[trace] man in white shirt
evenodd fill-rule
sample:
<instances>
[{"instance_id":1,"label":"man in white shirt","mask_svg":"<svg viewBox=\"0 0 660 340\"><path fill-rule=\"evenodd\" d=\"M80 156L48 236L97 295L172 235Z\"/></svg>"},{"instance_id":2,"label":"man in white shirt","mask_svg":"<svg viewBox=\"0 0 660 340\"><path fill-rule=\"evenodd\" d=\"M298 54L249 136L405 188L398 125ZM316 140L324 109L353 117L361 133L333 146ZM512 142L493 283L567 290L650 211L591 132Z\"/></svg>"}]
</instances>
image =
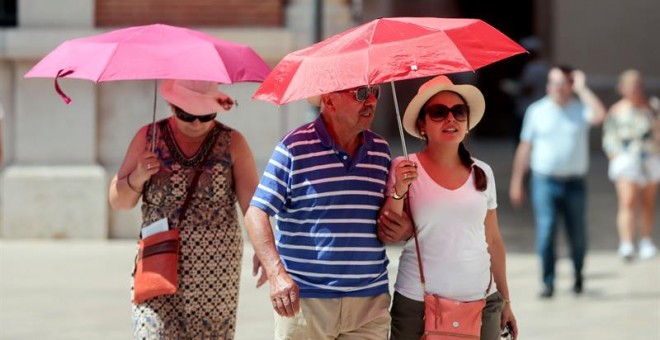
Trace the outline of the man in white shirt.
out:
<instances>
[{"instance_id":1,"label":"man in white shirt","mask_svg":"<svg viewBox=\"0 0 660 340\"><path fill-rule=\"evenodd\" d=\"M536 221L536 247L542 261L543 289L540 295L543 299L552 297L554 292L555 266L555 246L556 230L559 216L563 215L571 250L571 256L574 266L575 279L573 290L577 295L583 291L583 278L582 273L587 247L586 218L586 175L588 170L589 150L589 127L601 124L606 112L602 103L586 85L586 78L583 72L565 67L554 67L549 71L545 97L530 105L525 115L519 143L514 159L510 190L510 198L514 206L520 207L524 201L523 180L527 172L531 169L531 199Z\"/></svg>"}]
</instances>

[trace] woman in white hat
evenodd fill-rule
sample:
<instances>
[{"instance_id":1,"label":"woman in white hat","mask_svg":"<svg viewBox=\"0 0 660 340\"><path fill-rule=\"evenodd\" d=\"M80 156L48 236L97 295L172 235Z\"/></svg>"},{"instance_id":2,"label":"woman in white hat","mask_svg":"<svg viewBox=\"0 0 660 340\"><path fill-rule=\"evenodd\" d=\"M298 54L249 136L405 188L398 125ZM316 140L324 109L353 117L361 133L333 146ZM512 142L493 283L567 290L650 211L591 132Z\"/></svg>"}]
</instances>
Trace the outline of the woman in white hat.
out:
<instances>
[{"instance_id":1,"label":"woman in white hat","mask_svg":"<svg viewBox=\"0 0 660 340\"><path fill-rule=\"evenodd\" d=\"M201 81L165 80L161 87L161 95L169 104L172 114L169 118L142 127L133 138L121 167L109 186L109 196L112 207L118 210L132 209L142 198L142 238L148 237L156 229L178 228L180 233L178 272L178 293L171 295L164 295L133 303L133 315L134 335L136 339L232 339L234 335L242 252L242 236L235 208L237 200L244 213L259 181L252 153L244 137L238 132L216 121L217 112L229 110L235 103L219 90L217 83ZM179 216L187 199L189 189L195 186L180 224ZM155 150L152 151L152 130L155 126Z\"/></svg>"},{"instance_id":2,"label":"woman in white hat","mask_svg":"<svg viewBox=\"0 0 660 340\"><path fill-rule=\"evenodd\" d=\"M391 339L419 339L424 331L424 294L429 293L457 301L473 301L487 299L482 313L481 340L498 340L502 330L507 329L515 340L518 332L516 321L511 309L506 276L505 247L499 231L496 210L496 192L493 172L487 164L471 157L463 143L466 135L483 117L485 106L484 97L476 87L469 85L454 85L446 76L439 76L423 84L405 111L403 122L405 130L410 134L425 141L426 145L422 151L410 155L409 160L399 157L392 162L388 183L389 193L384 208L402 212L407 201L416 228L426 285L426 292L421 285L414 237L407 241L401 255L393 300Z\"/></svg>"}]
</instances>

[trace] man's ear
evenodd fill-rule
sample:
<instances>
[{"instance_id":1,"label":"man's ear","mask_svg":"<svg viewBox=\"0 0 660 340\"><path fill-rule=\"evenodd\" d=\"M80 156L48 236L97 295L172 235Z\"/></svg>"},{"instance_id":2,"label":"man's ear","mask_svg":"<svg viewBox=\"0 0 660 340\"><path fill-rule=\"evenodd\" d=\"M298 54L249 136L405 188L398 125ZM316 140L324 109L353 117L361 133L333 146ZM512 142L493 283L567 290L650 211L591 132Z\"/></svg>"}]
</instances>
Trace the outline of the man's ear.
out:
<instances>
[{"instance_id":1,"label":"man's ear","mask_svg":"<svg viewBox=\"0 0 660 340\"><path fill-rule=\"evenodd\" d=\"M323 107L325 108L334 110L334 99L333 94L324 94L326 95L322 95L321 100Z\"/></svg>"}]
</instances>

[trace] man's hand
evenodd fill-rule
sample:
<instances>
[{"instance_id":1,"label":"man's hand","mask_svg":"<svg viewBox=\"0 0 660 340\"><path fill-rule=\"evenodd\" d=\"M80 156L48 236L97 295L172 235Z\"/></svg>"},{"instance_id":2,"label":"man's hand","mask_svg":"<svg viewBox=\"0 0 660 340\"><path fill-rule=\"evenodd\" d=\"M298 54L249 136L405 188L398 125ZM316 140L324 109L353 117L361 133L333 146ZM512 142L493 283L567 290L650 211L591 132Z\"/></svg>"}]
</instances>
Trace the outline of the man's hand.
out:
<instances>
[{"instance_id":1,"label":"man's hand","mask_svg":"<svg viewBox=\"0 0 660 340\"><path fill-rule=\"evenodd\" d=\"M406 240L413 236L413 222L405 211L400 215L391 211L387 210L380 215L377 222L377 233L380 240L385 243L393 243Z\"/></svg>"},{"instance_id":2,"label":"man's hand","mask_svg":"<svg viewBox=\"0 0 660 340\"><path fill-rule=\"evenodd\" d=\"M287 317L293 317L300 309L300 304L299 287L291 278L286 271L283 270L269 278L271 290L270 295L273 308L280 316Z\"/></svg>"},{"instance_id":3,"label":"man's hand","mask_svg":"<svg viewBox=\"0 0 660 340\"><path fill-rule=\"evenodd\" d=\"M586 76L584 72L580 70L574 70L571 74L571 75L573 79L573 90L577 93L581 92L582 91L587 88L586 81Z\"/></svg>"}]
</instances>

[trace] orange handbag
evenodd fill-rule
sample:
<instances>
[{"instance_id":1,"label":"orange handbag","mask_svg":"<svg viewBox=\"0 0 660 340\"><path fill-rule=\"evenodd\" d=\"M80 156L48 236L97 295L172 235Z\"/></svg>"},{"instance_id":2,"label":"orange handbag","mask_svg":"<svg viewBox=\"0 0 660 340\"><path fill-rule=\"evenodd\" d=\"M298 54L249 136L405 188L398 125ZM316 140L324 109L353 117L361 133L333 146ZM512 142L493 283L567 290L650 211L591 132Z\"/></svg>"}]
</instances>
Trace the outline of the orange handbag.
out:
<instances>
[{"instance_id":1,"label":"orange handbag","mask_svg":"<svg viewBox=\"0 0 660 340\"><path fill-rule=\"evenodd\" d=\"M133 302L138 304L155 297L163 295L176 294L178 290L178 271L179 249L179 229L177 228L155 234L139 241L139 249L134 279Z\"/></svg>"},{"instance_id":2,"label":"orange handbag","mask_svg":"<svg viewBox=\"0 0 660 340\"><path fill-rule=\"evenodd\" d=\"M139 241L139 248L134 275L133 294L133 302L137 304L158 296L176 294L178 291L178 273L180 238L180 233L179 228L174 228L167 231L154 234ZM202 171L197 169L187 193L187 195L178 218L178 226L180 226L183 220L199 178Z\"/></svg>"}]
</instances>

